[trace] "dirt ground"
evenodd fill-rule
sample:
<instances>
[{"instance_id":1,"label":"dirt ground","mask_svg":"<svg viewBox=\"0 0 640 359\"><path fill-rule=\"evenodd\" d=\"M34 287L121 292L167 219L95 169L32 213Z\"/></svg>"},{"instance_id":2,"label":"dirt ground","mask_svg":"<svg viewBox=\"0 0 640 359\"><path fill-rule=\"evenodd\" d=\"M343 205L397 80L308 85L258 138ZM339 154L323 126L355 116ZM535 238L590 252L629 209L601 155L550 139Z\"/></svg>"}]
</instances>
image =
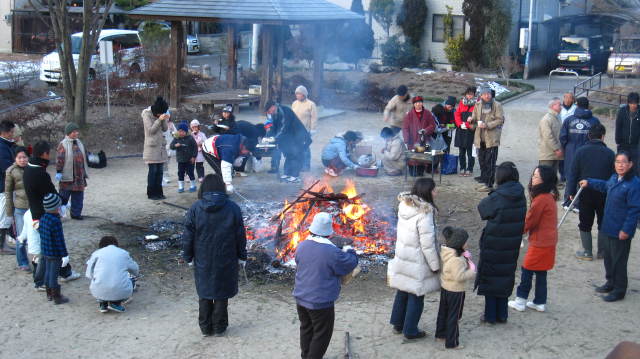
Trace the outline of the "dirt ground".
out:
<instances>
[{"instance_id":1,"label":"dirt ground","mask_svg":"<svg viewBox=\"0 0 640 359\"><path fill-rule=\"evenodd\" d=\"M101 314L88 290L88 280L82 279L62 285L63 293L72 300L68 305L55 306L47 302L43 293L35 292L30 277L15 269L15 258L7 256L0 257L0 290L4 309L0 321L0 357L53 358L206 358L299 358L297 314L290 281L252 281L248 284L241 282L239 294L229 302L229 333L223 338L201 338L197 323L197 300L191 269L178 263L177 249L151 253L143 251L136 240L148 231L149 223L162 219L180 220L184 212L160 203L148 201L145 195L146 169L140 158L112 159L106 169L91 170L85 201L86 221L65 221L64 227L72 263L76 270L84 272L85 263L101 236L114 233L139 263L144 277L125 314ZM469 287L460 329L461 342L466 348L460 351L447 351L432 339L439 298L437 293L427 295L420 327L428 331L431 338L418 343L402 344L401 337L393 334L388 323L394 292L386 286L384 267L374 268L345 287L336 306L336 326L326 358L342 358L345 332L350 332L352 352L356 358L497 358L603 358L618 341L639 339L640 316L637 311L640 285L637 245L632 248L629 265L629 291L624 301L608 304L595 295L593 287L603 281L603 261L579 262L572 256L578 245L577 216L572 214L562 228L557 254L557 265L549 274L548 313L509 311L509 321L506 325L486 326L479 322L484 302ZM507 116L499 161L511 160L517 163L524 185L536 163L537 145L537 123L544 113L549 94L537 92L505 106ZM470 231L471 252L478 257L477 245L482 226L475 207L485 194L475 192L473 180L452 175L443 177L438 187L439 227L452 223ZM358 128L379 149L378 132L382 124L380 114L349 112L341 116L321 120L319 132L314 139L311 179L322 175L319 159L321 148L335 132ZM294 197L301 186L277 183L273 175L261 173L245 178L234 179L236 188L249 200L276 201ZM365 201L381 211L390 211L396 204L395 196L412 185L402 178L381 176L377 178L355 178L359 191L366 193ZM194 201L195 194L178 194L174 182L164 189L169 201L186 207ZM241 112L239 118L257 122L261 119L255 113ZM613 138L613 122L606 121L609 141ZM331 182L335 189L342 188L344 177ZM175 181L176 163L170 163L170 170Z\"/></svg>"}]
</instances>

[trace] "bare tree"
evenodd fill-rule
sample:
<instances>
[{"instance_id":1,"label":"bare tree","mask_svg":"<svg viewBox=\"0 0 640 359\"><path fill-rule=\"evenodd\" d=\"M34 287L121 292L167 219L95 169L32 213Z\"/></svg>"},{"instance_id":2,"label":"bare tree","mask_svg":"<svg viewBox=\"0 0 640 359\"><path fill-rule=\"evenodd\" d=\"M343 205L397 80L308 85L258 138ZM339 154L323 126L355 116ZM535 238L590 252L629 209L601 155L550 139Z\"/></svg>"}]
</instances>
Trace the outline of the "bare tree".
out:
<instances>
[{"instance_id":1,"label":"bare tree","mask_svg":"<svg viewBox=\"0 0 640 359\"><path fill-rule=\"evenodd\" d=\"M91 60L96 48L98 38L115 0L84 0L82 16L82 39L77 64L74 60L72 51L70 17L66 0L41 0L48 9L48 16L43 16L37 12L44 22L50 25L54 32L56 47L60 60L60 65L65 101L66 119L70 122L75 122L81 125L86 125L87 95L87 85ZM30 5L36 9L40 8L33 3L39 0L29 0Z\"/></svg>"},{"instance_id":2,"label":"bare tree","mask_svg":"<svg viewBox=\"0 0 640 359\"><path fill-rule=\"evenodd\" d=\"M517 72L522 70L522 68L518 61L514 57L505 55L500 57L499 62L499 69L501 72L503 78L506 79L506 85L509 86L510 84L510 79L511 75Z\"/></svg>"}]
</instances>

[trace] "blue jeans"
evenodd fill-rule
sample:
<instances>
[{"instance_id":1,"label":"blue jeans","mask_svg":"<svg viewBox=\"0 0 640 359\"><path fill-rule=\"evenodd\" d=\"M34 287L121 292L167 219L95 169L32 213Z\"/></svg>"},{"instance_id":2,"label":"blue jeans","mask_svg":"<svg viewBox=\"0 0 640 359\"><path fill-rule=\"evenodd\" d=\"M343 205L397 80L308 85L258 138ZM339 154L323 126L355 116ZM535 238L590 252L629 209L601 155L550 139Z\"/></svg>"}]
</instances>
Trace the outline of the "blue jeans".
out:
<instances>
[{"instance_id":1,"label":"blue jeans","mask_svg":"<svg viewBox=\"0 0 640 359\"><path fill-rule=\"evenodd\" d=\"M547 298L547 271L532 271L521 267L521 281L517 289L516 293L518 297L526 299L528 298L530 291L532 287L532 282L534 273L536 277L535 288L535 296L533 302L535 304L546 304Z\"/></svg>"},{"instance_id":2,"label":"blue jeans","mask_svg":"<svg viewBox=\"0 0 640 359\"><path fill-rule=\"evenodd\" d=\"M26 247L26 241L23 243L17 240L16 247L16 255L17 265L21 267L29 267L29 261L27 256ZM14 208L14 217L16 228L16 234L19 236L23 227L23 217L27 210L27 209Z\"/></svg>"},{"instance_id":3,"label":"blue jeans","mask_svg":"<svg viewBox=\"0 0 640 359\"><path fill-rule=\"evenodd\" d=\"M80 191L60 190L60 196L63 202L63 204L67 205L70 199L71 204L70 211L71 216L76 217L82 216L81 215L83 207L84 191Z\"/></svg>"},{"instance_id":4,"label":"blue jeans","mask_svg":"<svg viewBox=\"0 0 640 359\"><path fill-rule=\"evenodd\" d=\"M405 336L411 336L419 334L418 325L424 306L424 296L419 296L398 290L395 297L390 322L396 329L402 328L402 331Z\"/></svg>"},{"instance_id":5,"label":"blue jeans","mask_svg":"<svg viewBox=\"0 0 640 359\"><path fill-rule=\"evenodd\" d=\"M278 171L280 166L281 157L281 153L279 149L275 148L276 149L273 149L271 160L271 170Z\"/></svg>"},{"instance_id":6,"label":"blue jeans","mask_svg":"<svg viewBox=\"0 0 640 359\"><path fill-rule=\"evenodd\" d=\"M485 321L489 323L502 322L506 322L508 315L508 298L504 297L485 296L485 312L484 317Z\"/></svg>"},{"instance_id":7,"label":"blue jeans","mask_svg":"<svg viewBox=\"0 0 640 359\"><path fill-rule=\"evenodd\" d=\"M47 288L54 289L60 287L57 280L59 274L62 261L62 257L56 257L44 256L45 266L45 284Z\"/></svg>"}]
</instances>

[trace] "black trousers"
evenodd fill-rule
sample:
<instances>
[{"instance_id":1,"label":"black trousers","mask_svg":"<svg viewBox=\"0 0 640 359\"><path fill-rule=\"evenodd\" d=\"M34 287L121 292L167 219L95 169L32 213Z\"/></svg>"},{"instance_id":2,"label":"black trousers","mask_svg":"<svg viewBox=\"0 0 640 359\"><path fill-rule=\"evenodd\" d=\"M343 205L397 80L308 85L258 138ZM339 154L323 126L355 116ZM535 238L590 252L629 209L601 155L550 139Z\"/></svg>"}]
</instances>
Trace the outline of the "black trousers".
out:
<instances>
[{"instance_id":1,"label":"black trousers","mask_svg":"<svg viewBox=\"0 0 640 359\"><path fill-rule=\"evenodd\" d=\"M334 326L335 314L333 306L329 308L314 310L308 309L297 304L297 310L300 323L300 336L301 358L306 359L322 359L330 343Z\"/></svg>"},{"instance_id":2,"label":"black trousers","mask_svg":"<svg viewBox=\"0 0 640 359\"><path fill-rule=\"evenodd\" d=\"M212 300L199 298L199 325L202 333L206 335L210 335L214 333L222 333L228 328L228 313L227 309L228 305L228 300Z\"/></svg>"},{"instance_id":3,"label":"black trousers","mask_svg":"<svg viewBox=\"0 0 640 359\"><path fill-rule=\"evenodd\" d=\"M303 161L303 155L305 150L304 148L297 152L283 152L285 157L284 170L284 175L292 177L299 177L302 169Z\"/></svg>"},{"instance_id":4,"label":"black trousers","mask_svg":"<svg viewBox=\"0 0 640 359\"><path fill-rule=\"evenodd\" d=\"M437 319L437 324L435 336L438 338L445 339L445 348L456 348L459 344L459 327L458 322L462 315L465 298L465 292L451 292L441 288L440 302Z\"/></svg>"},{"instance_id":5,"label":"black trousers","mask_svg":"<svg viewBox=\"0 0 640 359\"><path fill-rule=\"evenodd\" d=\"M475 159L472 153L474 148L470 146L465 148L463 147L459 147L459 163L461 171L465 170L473 172L474 167L475 163Z\"/></svg>"},{"instance_id":6,"label":"black trousers","mask_svg":"<svg viewBox=\"0 0 640 359\"><path fill-rule=\"evenodd\" d=\"M196 162L195 164L195 168L197 175L198 178L200 179L204 178L205 174L204 166L204 162Z\"/></svg>"},{"instance_id":7,"label":"black trousers","mask_svg":"<svg viewBox=\"0 0 640 359\"><path fill-rule=\"evenodd\" d=\"M496 165L498 154L498 147L486 148L484 143L482 143L480 148L477 149L478 155L478 160L480 165L481 173L481 181L489 187L493 187L495 179L495 175Z\"/></svg>"},{"instance_id":8,"label":"black trousers","mask_svg":"<svg viewBox=\"0 0 640 359\"><path fill-rule=\"evenodd\" d=\"M607 286L614 288L612 293L624 297L628 285L627 266L630 251L631 239L623 240L619 240L618 238L608 237L605 241L604 263L605 267Z\"/></svg>"},{"instance_id":9,"label":"black trousers","mask_svg":"<svg viewBox=\"0 0 640 359\"><path fill-rule=\"evenodd\" d=\"M195 179L194 170L194 166L195 165L190 162L178 162L178 180L180 181L184 181L185 175L186 174L189 178L192 183Z\"/></svg>"},{"instance_id":10,"label":"black trousers","mask_svg":"<svg viewBox=\"0 0 640 359\"><path fill-rule=\"evenodd\" d=\"M590 188L585 188L580 195L578 209L579 207L579 230L585 232L591 232L594 220L597 216L598 230L600 230L602 223L606 198L606 194ZM601 248L598 248L599 253Z\"/></svg>"},{"instance_id":11,"label":"black trousers","mask_svg":"<svg viewBox=\"0 0 640 359\"><path fill-rule=\"evenodd\" d=\"M148 164L148 177L147 194L148 198L154 198L163 197L162 181L163 177L163 163L156 163L152 164Z\"/></svg>"}]
</instances>

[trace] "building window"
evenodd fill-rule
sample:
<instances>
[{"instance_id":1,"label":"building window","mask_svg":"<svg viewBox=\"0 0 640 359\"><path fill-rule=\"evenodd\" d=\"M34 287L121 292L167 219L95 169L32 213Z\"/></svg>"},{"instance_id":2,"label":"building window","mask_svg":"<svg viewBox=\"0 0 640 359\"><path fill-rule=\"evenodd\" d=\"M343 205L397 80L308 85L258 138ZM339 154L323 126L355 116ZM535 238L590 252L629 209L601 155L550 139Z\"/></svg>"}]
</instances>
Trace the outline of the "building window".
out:
<instances>
[{"instance_id":1,"label":"building window","mask_svg":"<svg viewBox=\"0 0 640 359\"><path fill-rule=\"evenodd\" d=\"M446 14L433 14L432 38L432 42L445 42L445 28L444 21ZM464 16L456 15L452 15L452 19L453 19L451 32L454 37L464 33L465 25Z\"/></svg>"}]
</instances>

